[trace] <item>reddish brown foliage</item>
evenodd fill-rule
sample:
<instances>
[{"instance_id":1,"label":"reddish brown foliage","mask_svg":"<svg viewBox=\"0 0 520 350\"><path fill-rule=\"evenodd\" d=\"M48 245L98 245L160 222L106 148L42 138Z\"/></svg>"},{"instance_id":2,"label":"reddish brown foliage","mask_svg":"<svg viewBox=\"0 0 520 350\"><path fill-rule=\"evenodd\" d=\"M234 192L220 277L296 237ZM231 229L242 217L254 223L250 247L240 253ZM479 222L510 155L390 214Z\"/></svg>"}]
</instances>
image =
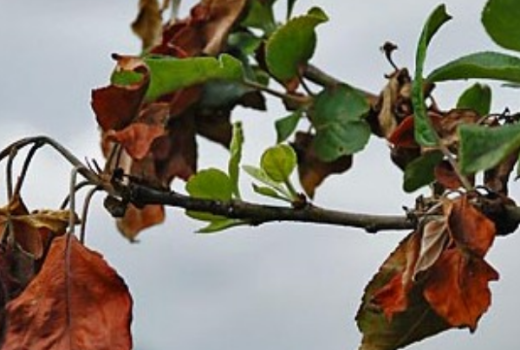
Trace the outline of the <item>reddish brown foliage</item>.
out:
<instances>
[{"instance_id":1,"label":"reddish brown foliage","mask_svg":"<svg viewBox=\"0 0 520 350\"><path fill-rule=\"evenodd\" d=\"M427 324L432 316L423 319L424 337L434 334L447 327L468 327L472 332L476 329L478 320L489 307L492 297L487 283L498 279L498 273L483 259L494 239L496 231L493 223L469 202L476 199L465 195L453 200L445 200L441 217L422 225L422 229L414 232L406 238L385 262L367 289L362 306L358 315L358 323L384 315L388 323L384 332L378 328L377 334L386 333L389 339L399 339L409 331L403 328L403 320L428 314L432 311L445 322L446 326L429 328Z\"/></svg>"},{"instance_id":2,"label":"reddish brown foliage","mask_svg":"<svg viewBox=\"0 0 520 350\"><path fill-rule=\"evenodd\" d=\"M86 248L72 236L62 236L54 240L41 270L20 296L10 302L7 307L8 325L3 349L43 349L66 350L74 349L121 350L128 350L132 348L130 330L132 301L125 283L103 259L100 255Z\"/></svg>"},{"instance_id":3,"label":"reddish brown foliage","mask_svg":"<svg viewBox=\"0 0 520 350\"><path fill-rule=\"evenodd\" d=\"M345 172L351 167L353 158L352 155L343 156L331 162L324 162L317 156L312 143L314 136L308 133L296 132L295 140L292 146L296 151L298 158L298 171L301 184L307 195L312 198L314 196L315 190L328 176Z\"/></svg>"},{"instance_id":4,"label":"reddish brown foliage","mask_svg":"<svg viewBox=\"0 0 520 350\"><path fill-rule=\"evenodd\" d=\"M116 71L134 72L139 79L133 84L121 86L113 83L109 86L95 90L92 94L92 104L97 120L103 131L103 146L105 153L112 161L107 171L109 176L117 168L123 169L126 174L152 185L167 189L173 179L178 178L186 180L196 171L197 159L196 135L198 134L227 147L231 139L231 128L230 117L231 111L237 103L263 108L263 97L244 89L243 97L233 101L224 101L219 105L201 106L199 102L203 97L204 86L192 86L161 97L155 101L145 101L144 97L149 83L149 72L143 60L138 58L115 55L117 63ZM217 1L213 0L203 0L192 9L188 18L168 23L161 28L160 9L157 1L141 0L139 16L133 24L134 31L142 38L144 47L149 47L152 53L181 58L208 55L216 55L224 51L228 33L245 8L246 0ZM140 229L162 222L162 215L158 215L158 211L142 213L136 208L130 208L117 225L132 240ZM162 38L157 41L158 29L162 29ZM123 149L112 146L111 141L120 144Z\"/></svg>"}]
</instances>

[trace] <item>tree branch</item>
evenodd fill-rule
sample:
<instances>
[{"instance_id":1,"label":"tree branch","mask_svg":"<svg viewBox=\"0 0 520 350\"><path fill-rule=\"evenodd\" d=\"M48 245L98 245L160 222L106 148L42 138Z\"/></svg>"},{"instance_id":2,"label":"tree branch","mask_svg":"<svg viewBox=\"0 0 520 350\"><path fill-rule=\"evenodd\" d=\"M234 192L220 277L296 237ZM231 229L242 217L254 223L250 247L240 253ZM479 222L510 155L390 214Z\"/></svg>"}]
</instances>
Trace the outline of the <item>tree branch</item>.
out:
<instances>
[{"instance_id":1,"label":"tree branch","mask_svg":"<svg viewBox=\"0 0 520 350\"><path fill-rule=\"evenodd\" d=\"M308 205L301 209L287 207L255 204L248 202L234 200L227 202L189 197L175 192L164 191L155 189L138 184L130 183L127 188L126 199L138 206L150 204L161 204L169 206L183 208L187 210L200 211L236 219L242 219L249 222L253 225L258 225L270 222L281 221L301 222L347 226L365 229L369 234L384 230L400 230L413 229L415 225L414 220L405 216L377 215L344 212L324 209L314 206Z\"/></svg>"}]
</instances>

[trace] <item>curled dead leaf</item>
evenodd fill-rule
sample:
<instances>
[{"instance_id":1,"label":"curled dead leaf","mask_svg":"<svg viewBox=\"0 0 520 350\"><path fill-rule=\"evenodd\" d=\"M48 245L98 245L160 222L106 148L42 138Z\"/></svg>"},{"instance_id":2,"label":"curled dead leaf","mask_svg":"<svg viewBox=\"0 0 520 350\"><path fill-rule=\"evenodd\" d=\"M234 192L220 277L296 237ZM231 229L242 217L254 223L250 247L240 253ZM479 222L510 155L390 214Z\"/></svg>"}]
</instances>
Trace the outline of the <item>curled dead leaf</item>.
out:
<instances>
[{"instance_id":1,"label":"curled dead leaf","mask_svg":"<svg viewBox=\"0 0 520 350\"><path fill-rule=\"evenodd\" d=\"M380 95L379 100L374 107L369 118L370 123L375 134L384 137L388 139L394 132L398 126L412 110L411 105L411 79L407 69L402 69L394 71L388 78L388 82Z\"/></svg>"},{"instance_id":2,"label":"curled dead leaf","mask_svg":"<svg viewBox=\"0 0 520 350\"><path fill-rule=\"evenodd\" d=\"M145 50L159 43L161 38L162 28L162 22L161 9L158 0L139 0L139 11L137 16L131 25L133 32L141 38L143 50Z\"/></svg>"},{"instance_id":3,"label":"curled dead leaf","mask_svg":"<svg viewBox=\"0 0 520 350\"><path fill-rule=\"evenodd\" d=\"M140 79L136 82L124 85L119 85L114 83L106 87L93 90L91 104L96 116L97 121L103 131L112 130L120 130L127 126L137 117L144 97L149 84L149 74L145 64L141 59L134 57L128 57L113 55L117 62L116 71L127 71L134 72L140 75Z\"/></svg>"},{"instance_id":4,"label":"curled dead leaf","mask_svg":"<svg viewBox=\"0 0 520 350\"><path fill-rule=\"evenodd\" d=\"M246 5L247 0L203 0L190 10L190 16L184 20L176 21L164 28L164 30L161 43L152 49L152 53L164 54L176 57L191 57L201 55L216 55L221 52L226 43L227 37L231 29L240 16Z\"/></svg>"},{"instance_id":5,"label":"curled dead leaf","mask_svg":"<svg viewBox=\"0 0 520 350\"><path fill-rule=\"evenodd\" d=\"M301 184L306 194L311 198L313 198L316 188L329 176L333 174L339 174L348 170L352 165L352 155L342 156L331 162L323 162L317 155L313 146L313 142L314 135L302 132L297 132L295 136L295 140L291 145L294 149L298 158L298 171Z\"/></svg>"},{"instance_id":6,"label":"curled dead leaf","mask_svg":"<svg viewBox=\"0 0 520 350\"><path fill-rule=\"evenodd\" d=\"M161 125L150 125L143 123L133 123L120 131L110 130L103 135L110 141L115 141L121 144L133 159L139 160L145 157L149 152L153 141L164 133L164 127Z\"/></svg>"},{"instance_id":7,"label":"curled dead leaf","mask_svg":"<svg viewBox=\"0 0 520 350\"><path fill-rule=\"evenodd\" d=\"M164 207L160 205L147 205L142 208L137 208L133 205L129 204L123 217L117 220L117 227L124 236L131 241L135 241L135 239L140 232L145 229L163 222L165 217L164 211Z\"/></svg>"},{"instance_id":8,"label":"curled dead leaf","mask_svg":"<svg viewBox=\"0 0 520 350\"><path fill-rule=\"evenodd\" d=\"M19 195L15 195L7 206L0 208L0 240L4 240L4 234L10 234L23 251L30 255L36 260L42 257L46 248L54 236L56 236L64 234L70 222L70 212L66 210L41 210L30 213Z\"/></svg>"},{"instance_id":9,"label":"curled dead leaf","mask_svg":"<svg viewBox=\"0 0 520 350\"><path fill-rule=\"evenodd\" d=\"M419 256L415 265L413 273L413 278L415 281L418 274L427 270L432 266L433 266L447 246L450 237L448 231L447 220L444 216L437 219L433 219L424 224L422 230L420 247Z\"/></svg>"}]
</instances>

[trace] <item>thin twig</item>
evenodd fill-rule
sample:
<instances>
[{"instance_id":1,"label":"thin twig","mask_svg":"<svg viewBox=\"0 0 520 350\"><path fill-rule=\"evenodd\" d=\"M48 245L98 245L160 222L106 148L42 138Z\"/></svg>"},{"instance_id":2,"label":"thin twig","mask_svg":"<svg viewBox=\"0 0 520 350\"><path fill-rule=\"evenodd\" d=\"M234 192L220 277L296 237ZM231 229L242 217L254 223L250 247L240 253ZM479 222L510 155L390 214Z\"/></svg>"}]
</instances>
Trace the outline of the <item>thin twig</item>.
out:
<instances>
[{"instance_id":1,"label":"thin twig","mask_svg":"<svg viewBox=\"0 0 520 350\"><path fill-rule=\"evenodd\" d=\"M172 192L158 190L132 183L128 187L127 199L139 206L150 204L161 204L196 211L201 211L230 218L241 219L246 219L254 225L258 225L269 222L282 221L303 222L355 227L362 228L371 233L383 230L398 230L411 229L415 227L415 222L406 216L374 215L344 212L324 209L310 205L300 209L296 209L289 207L262 205L241 201L232 201L226 202L195 198Z\"/></svg>"},{"instance_id":2,"label":"thin twig","mask_svg":"<svg viewBox=\"0 0 520 350\"><path fill-rule=\"evenodd\" d=\"M81 222L80 235L80 242L84 244L85 243L86 233L86 229L88 212L93 195L100 189L98 187L94 187L87 193L84 202L82 210Z\"/></svg>"},{"instance_id":3,"label":"thin twig","mask_svg":"<svg viewBox=\"0 0 520 350\"><path fill-rule=\"evenodd\" d=\"M310 81L318 85L325 87L333 87L345 83L335 78L313 65L307 65L305 70L303 76ZM357 87L353 87L355 90L364 96L370 105L375 105L380 97L374 94L363 89Z\"/></svg>"},{"instance_id":4,"label":"thin twig","mask_svg":"<svg viewBox=\"0 0 520 350\"><path fill-rule=\"evenodd\" d=\"M6 167L6 174L7 192L8 202L12 202L11 201L13 197L13 163L17 153L17 149L11 149L8 154L8 159Z\"/></svg>"},{"instance_id":5,"label":"thin twig","mask_svg":"<svg viewBox=\"0 0 520 350\"><path fill-rule=\"evenodd\" d=\"M76 192L75 194L76 184L77 180L78 168L74 167L71 172L69 188L70 189L69 194L69 224L68 233L69 235L73 235L75 230L76 219L75 212Z\"/></svg>"},{"instance_id":6,"label":"thin twig","mask_svg":"<svg viewBox=\"0 0 520 350\"><path fill-rule=\"evenodd\" d=\"M23 165L19 176L14 190L14 194L19 194L23 185L23 183L27 174L30 164L36 152L43 144L37 142L33 144L33 145L27 154Z\"/></svg>"},{"instance_id":7,"label":"thin twig","mask_svg":"<svg viewBox=\"0 0 520 350\"><path fill-rule=\"evenodd\" d=\"M18 151L27 146L36 143L40 143L43 145L48 145L51 147L67 160L73 167L77 169L77 173L81 175L92 184L101 186L104 190L110 194L114 194L116 193L110 183L101 180L98 175L85 166L78 158L62 145L53 139L45 136L37 136L21 139L16 141L0 151L0 162L7 157L8 157L13 150Z\"/></svg>"},{"instance_id":8,"label":"thin twig","mask_svg":"<svg viewBox=\"0 0 520 350\"><path fill-rule=\"evenodd\" d=\"M77 184L76 184L74 193L77 193L80 189L92 184L88 181L82 181ZM70 194L67 194L67 195L64 199L60 205L60 209L65 209L69 203L70 198Z\"/></svg>"},{"instance_id":9,"label":"thin twig","mask_svg":"<svg viewBox=\"0 0 520 350\"><path fill-rule=\"evenodd\" d=\"M270 94L283 100L289 100L294 102L298 104L305 104L307 101L307 99L300 96L299 96L288 94L274 90L266 86L253 81L247 80L243 80L242 83L244 86L252 88Z\"/></svg>"}]
</instances>

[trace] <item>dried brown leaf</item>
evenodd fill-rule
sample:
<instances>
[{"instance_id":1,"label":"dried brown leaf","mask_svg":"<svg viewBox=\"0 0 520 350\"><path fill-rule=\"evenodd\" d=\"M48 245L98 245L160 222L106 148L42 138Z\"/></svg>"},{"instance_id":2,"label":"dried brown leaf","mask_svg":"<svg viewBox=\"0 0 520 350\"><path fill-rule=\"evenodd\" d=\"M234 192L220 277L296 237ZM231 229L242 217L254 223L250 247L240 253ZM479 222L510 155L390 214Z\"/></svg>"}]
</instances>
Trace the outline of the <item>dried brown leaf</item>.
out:
<instances>
[{"instance_id":1,"label":"dried brown leaf","mask_svg":"<svg viewBox=\"0 0 520 350\"><path fill-rule=\"evenodd\" d=\"M494 223L472 205L466 196L462 196L453 202L452 208L448 218L448 224L451 235L458 246L479 256L484 257L494 241L496 231Z\"/></svg>"},{"instance_id":2,"label":"dried brown leaf","mask_svg":"<svg viewBox=\"0 0 520 350\"><path fill-rule=\"evenodd\" d=\"M53 236L64 234L69 224L70 212L65 210L43 210L30 213L19 195L15 195L7 206L0 209L0 240L3 240L6 233L11 234L15 242L20 246L22 250L29 254L35 259L40 259Z\"/></svg>"},{"instance_id":3,"label":"dried brown leaf","mask_svg":"<svg viewBox=\"0 0 520 350\"><path fill-rule=\"evenodd\" d=\"M196 132L194 119L189 115L184 115L181 117L171 119L168 125L168 134L157 138L152 147L152 153L156 174L161 183L168 184L176 177L186 180L195 173L197 160L197 146L195 136Z\"/></svg>"},{"instance_id":4,"label":"dried brown leaf","mask_svg":"<svg viewBox=\"0 0 520 350\"><path fill-rule=\"evenodd\" d=\"M152 53L163 54L178 57L190 57L202 55L217 55L222 51L226 44L227 36L244 9L247 1L245 0L203 0L192 8L189 17L183 20L177 21L164 29L162 42L152 49Z\"/></svg>"},{"instance_id":5,"label":"dried brown leaf","mask_svg":"<svg viewBox=\"0 0 520 350\"><path fill-rule=\"evenodd\" d=\"M291 145L297 154L298 160L298 171L301 184L305 192L309 197L313 197L316 189L327 177L333 174L339 174L345 172L351 167L353 158L352 155L342 156L331 162L325 162L319 159L312 144L314 136L313 134L301 132L297 132L295 136L295 140Z\"/></svg>"},{"instance_id":6,"label":"dried brown leaf","mask_svg":"<svg viewBox=\"0 0 520 350\"><path fill-rule=\"evenodd\" d=\"M468 254L456 248L452 248L444 252L434 266L430 269L423 295L435 311L453 327L469 327L471 331L475 331L479 319L487 310L491 303L491 293L488 285L490 281L498 280L499 274L487 263L482 258Z\"/></svg>"},{"instance_id":7,"label":"dried brown leaf","mask_svg":"<svg viewBox=\"0 0 520 350\"><path fill-rule=\"evenodd\" d=\"M145 64L141 59L132 57L114 56L117 61L117 65L116 70L131 71L142 74L141 80L135 83L123 86L114 84L101 88L92 91L92 100L91 104L96 116L97 121L103 131L112 130L120 130L127 126L137 117L144 97L149 84L149 74Z\"/></svg>"},{"instance_id":8,"label":"dried brown leaf","mask_svg":"<svg viewBox=\"0 0 520 350\"><path fill-rule=\"evenodd\" d=\"M420 236L414 231L404 239L386 261L382 265L379 271L365 289L361 306L356 317L357 324L363 335L360 350L394 350L431 336L448 329L449 325L433 311L422 295L421 286L411 282L411 274L416 263L420 247Z\"/></svg>"},{"instance_id":9,"label":"dried brown leaf","mask_svg":"<svg viewBox=\"0 0 520 350\"><path fill-rule=\"evenodd\" d=\"M162 28L162 22L161 9L158 0L139 0L139 11L137 16L131 26L134 33L140 37L142 41L142 48L145 50L159 43L161 38Z\"/></svg>"},{"instance_id":10,"label":"dried brown leaf","mask_svg":"<svg viewBox=\"0 0 520 350\"><path fill-rule=\"evenodd\" d=\"M147 155L154 140L164 134L164 127L161 125L151 125L143 123L133 123L120 131L109 130L104 136L110 141L115 141L121 144L132 158L138 160L142 159Z\"/></svg>"},{"instance_id":11,"label":"dried brown leaf","mask_svg":"<svg viewBox=\"0 0 520 350\"><path fill-rule=\"evenodd\" d=\"M117 227L124 236L131 241L135 241L135 239L140 232L145 229L163 222L165 217L164 207L160 205L147 205L142 208L137 208L131 204L127 208L124 217L117 220Z\"/></svg>"},{"instance_id":12,"label":"dried brown leaf","mask_svg":"<svg viewBox=\"0 0 520 350\"><path fill-rule=\"evenodd\" d=\"M394 72L387 78L389 79L387 84L381 93L378 103L375 108L377 112L377 126L373 128L377 134L388 139L394 132L405 116L409 114L410 109L409 107L411 102L410 98L411 80L407 70L403 69Z\"/></svg>"},{"instance_id":13,"label":"dried brown leaf","mask_svg":"<svg viewBox=\"0 0 520 350\"><path fill-rule=\"evenodd\" d=\"M428 270L438 259L446 247L449 240L449 234L447 228L447 221L445 217L442 217L437 219L433 219L424 224L422 231L419 256L416 263L413 274L413 279L415 279L419 273Z\"/></svg>"},{"instance_id":14,"label":"dried brown leaf","mask_svg":"<svg viewBox=\"0 0 520 350\"><path fill-rule=\"evenodd\" d=\"M59 350L82 349L111 350L130 350L132 346L130 330L132 301L127 287L124 282L99 254L86 248L73 237L61 236L54 240L41 270L19 297L9 302L7 309L9 321L4 344L2 349L24 349L39 350L48 349Z\"/></svg>"},{"instance_id":15,"label":"dried brown leaf","mask_svg":"<svg viewBox=\"0 0 520 350\"><path fill-rule=\"evenodd\" d=\"M202 0L201 5L207 8L207 12L209 13L208 20L203 27L202 33L206 40L205 45L203 49L203 53L209 55L216 55L220 53L227 40L227 36L232 27L244 9L247 2L247 0Z\"/></svg>"}]
</instances>

